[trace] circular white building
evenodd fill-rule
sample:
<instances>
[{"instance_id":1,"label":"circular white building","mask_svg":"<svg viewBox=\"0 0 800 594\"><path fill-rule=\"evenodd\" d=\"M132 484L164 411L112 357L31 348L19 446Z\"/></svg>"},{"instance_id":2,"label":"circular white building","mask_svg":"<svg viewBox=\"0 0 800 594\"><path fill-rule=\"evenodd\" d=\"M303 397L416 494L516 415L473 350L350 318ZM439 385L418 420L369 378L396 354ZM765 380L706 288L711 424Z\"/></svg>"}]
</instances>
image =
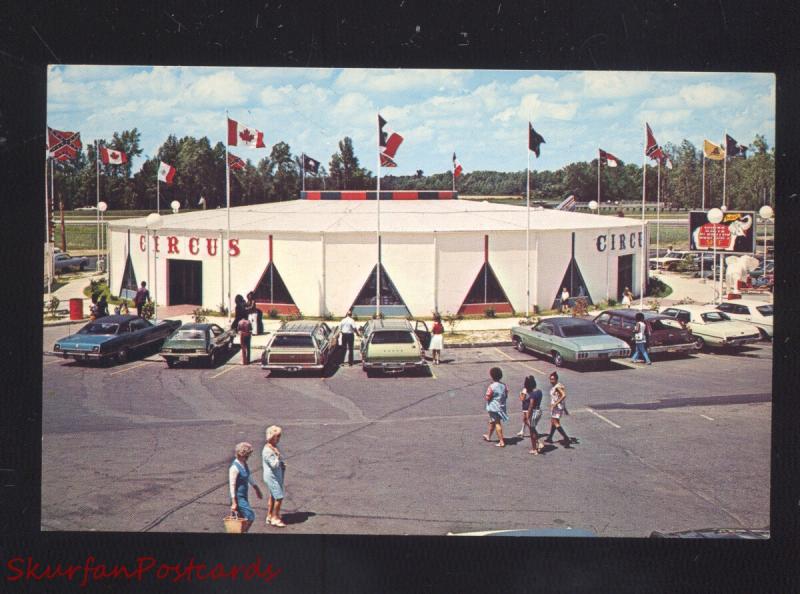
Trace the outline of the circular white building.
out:
<instances>
[{"instance_id":1,"label":"circular white building","mask_svg":"<svg viewBox=\"0 0 800 594\"><path fill-rule=\"evenodd\" d=\"M555 210L531 209L529 235L525 207L457 200L451 192L384 192L379 205L372 192L307 192L306 199L231 208L228 240L228 211L222 209L163 215L160 229L148 229L145 217L109 222L109 284L113 293L131 296L140 282L146 280L152 296L162 305L192 304L210 309L229 306L229 296L254 291L262 311L299 312L307 316L342 315L352 307L357 315L372 315L379 299L383 315L429 316L433 311L483 314L489 308L498 313L552 308L565 285L573 297L583 294L592 302L621 298L625 286L638 293L642 270L642 245L647 245L647 232L639 220ZM377 262L381 261L380 290L376 285ZM378 239L378 206L380 210L380 250ZM526 245L530 251L528 280Z\"/></svg>"}]
</instances>

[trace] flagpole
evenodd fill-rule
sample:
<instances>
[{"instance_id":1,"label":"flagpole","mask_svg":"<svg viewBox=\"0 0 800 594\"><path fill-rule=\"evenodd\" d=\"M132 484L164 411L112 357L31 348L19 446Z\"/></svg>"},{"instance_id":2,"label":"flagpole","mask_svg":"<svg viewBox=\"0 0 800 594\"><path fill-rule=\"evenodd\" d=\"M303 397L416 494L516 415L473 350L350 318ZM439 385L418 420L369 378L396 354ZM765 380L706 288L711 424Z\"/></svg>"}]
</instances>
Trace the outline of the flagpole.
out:
<instances>
[{"instance_id":1,"label":"flagpole","mask_svg":"<svg viewBox=\"0 0 800 594\"><path fill-rule=\"evenodd\" d=\"M54 244L54 214L55 210L54 197L54 159L50 159L50 209L49 207L50 214L50 218L48 222L48 241L52 241Z\"/></svg>"},{"instance_id":2,"label":"flagpole","mask_svg":"<svg viewBox=\"0 0 800 594\"><path fill-rule=\"evenodd\" d=\"M380 116L378 113L377 148L377 192L376 196L377 202L377 228L376 235L377 255L376 278L376 318L380 318L380 273L381 255L380 232L380 177L381 173L380 128Z\"/></svg>"},{"instance_id":3,"label":"flagpole","mask_svg":"<svg viewBox=\"0 0 800 594\"><path fill-rule=\"evenodd\" d=\"M706 173L706 163L705 146L702 152L702 180L701 203L701 209L705 214L705 201L706 179L705 181ZM704 266L705 258L702 252L700 256L701 262L701 282L705 283L706 281L704 273Z\"/></svg>"},{"instance_id":4,"label":"flagpole","mask_svg":"<svg viewBox=\"0 0 800 594\"><path fill-rule=\"evenodd\" d=\"M600 179L601 171L601 161L599 149L598 148L598 153L597 176L597 198L598 208L601 203L601 183Z\"/></svg>"},{"instance_id":5,"label":"flagpole","mask_svg":"<svg viewBox=\"0 0 800 594\"><path fill-rule=\"evenodd\" d=\"M722 203L723 209L727 208L726 205L726 176L728 155L727 138L727 130L725 130L725 134L723 142L723 154L724 158L723 175L723 196Z\"/></svg>"},{"instance_id":6,"label":"flagpole","mask_svg":"<svg viewBox=\"0 0 800 594\"><path fill-rule=\"evenodd\" d=\"M453 163L452 176L453 176L452 180L452 184L453 192L455 193L456 186L455 185L455 180L456 176L455 174L456 164L455 153L453 153L454 155Z\"/></svg>"},{"instance_id":7,"label":"flagpole","mask_svg":"<svg viewBox=\"0 0 800 594\"><path fill-rule=\"evenodd\" d=\"M225 260L225 252L230 241L230 171L228 153L227 128L229 119L228 110L226 110L226 139L225 148L226 178L226 211L227 219L226 238L225 245L221 247L221 252L224 263ZM232 314L231 291L231 263L230 256L228 253L227 262L227 290L228 314L229 320Z\"/></svg>"},{"instance_id":8,"label":"flagpole","mask_svg":"<svg viewBox=\"0 0 800 594\"><path fill-rule=\"evenodd\" d=\"M302 153L301 159L302 177L302 192L305 192L305 153Z\"/></svg>"},{"instance_id":9,"label":"flagpole","mask_svg":"<svg viewBox=\"0 0 800 594\"><path fill-rule=\"evenodd\" d=\"M46 243L49 243L50 234L49 231L49 223L50 213L49 215L48 180L47 178L48 162L52 160L46 156L45 163L45 239ZM52 273L54 270L54 264L52 261L52 253L51 256L51 261L47 267L48 275L47 273L48 283L48 296L52 291Z\"/></svg>"},{"instance_id":10,"label":"flagpole","mask_svg":"<svg viewBox=\"0 0 800 594\"><path fill-rule=\"evenodd\" d=\"M647 141L648 143L646 128L645 129L645 137L643 155L643 178L642 201L642 211L641 215L642 233L642 260L641 267L640 290L640 300L639 309L643 311L644 305L644 296L646 267L646 259L645 252L646 248L645 233L645 208L646 186L646 178L647 166L646 162L647 156Z\"/></svg>"},{"instance_id":11,"label":"flagpole","mask_svg":"<svg viewBox=\"0 0 800 594\"><path fill-rule=\"evenodd\" d=\"M530 318L530 232L530 151L529 138L528 140L527 163L526 205L526 214L527 218L526 227L526 318Z\"/></svg>"},{"instance_id":12,"label":"flagpole","mask_svg":"<svg viewBox=\"0 0 800 594\"><path fill-rule=\"evenodd\" d=\"M96 222L97 228L96 239L97 253L96 270L99 270L99 262L100 258L99 243L100 232L99 221L100 184L99 179L100 172L98 142L95 138L96 166Z\"/></svg>"},{"instance_id":13,"label":"flagpole","mask_svg":"<svg viewBox=\"0 0 800 594\"><path fill-rule=\"evenodd\" d=\"M656 258L660 257L660 193L661 189L660 172L660 167L662 161L658 160L657 177L657 241Z\"/></svg>"},{"instance_id":14,"label":"flagpole","mask_svg":"<svg viewBox=\"0 0 800 594\"><path fill-rule=\"evenodd\" d=\"M158 170L157 173L157 213L161 214L160 213L160 181L158 178Z\"/></svg>"}]
</instances>

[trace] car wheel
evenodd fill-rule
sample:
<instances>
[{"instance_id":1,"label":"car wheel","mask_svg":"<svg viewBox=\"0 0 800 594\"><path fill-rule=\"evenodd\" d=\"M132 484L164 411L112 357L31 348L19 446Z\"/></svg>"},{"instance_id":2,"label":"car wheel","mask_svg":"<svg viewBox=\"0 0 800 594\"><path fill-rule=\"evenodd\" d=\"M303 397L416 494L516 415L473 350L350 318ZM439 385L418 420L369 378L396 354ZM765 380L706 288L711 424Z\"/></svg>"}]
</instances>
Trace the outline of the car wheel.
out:
<instances>
[{"instance_id":1,"label":"car wheel","mask_svg":"<svg viewBox=\"0 0 800 594\"><path fill-rule=\"evenodd\" d=\"M703 350L705 347L705 342L703 338L699 337L695 337L695 343L697 346L698 350Z\"/></svg>"},{"instance_id":2,"label":"car wheel","mask_svg":"<svg viewBox=\"0 0 800 594\"><path fill-rule=\"evenodd\" d=\"M175 366L176 362L174 358L170 357L166 358L165 359L166 363L168 368L172 368Z\"/></svg>"},{"instance_id":3,"label":"car wheel","mask_svg":"<svg viewBox=\"0 0 800 594\"><path fill-rule=\"evenodd\" d=\"M771 340L771 338L766 332L764 329L759 327L758 329L762 340L769 341Z\"/></svg>"},{"instance_id":4,"label":"car wheel","mask_svg":"<svg viewBox=\"0 0 800 594\"><path fill-rule=\"evenodd\" d=\"M116 361L119 363L124 363L128 361L129 356L129 352L127 348L123 348L117 353L116 357Z\"/></svg>"},{"instance_id":5,"label":"car wheel","mask_svg":"<svg viewBox=\"0 0 800 594\"><path fill-rule=\"evenodd\" d=\"M564 365L564 360L562 356L559 352L553 350L552 354L552 358L553 362L556 367L563 367Z\"/></svg>"},{"instance_id":6,"label":"car wheel","mask_svg":"<svg viewBox=\"0 0 800 594\"><path fill-rule=\"evenodd\" d=\"M79 266L79 271L83 272L84 270L85 272L86 265L85 263L81 263Z\"/></svg>"},{"instance_id":7,"label":"car wheel","mask_svg":"<svg viewBox=\"0 0 800 594\"><path fill-rule=\"evenodd\" d=\"M525 347L523 342L520 337L516 336L513 336L512 341L514 348L518 351L522 353L526 352L525 351Z\"/></svg>"}]
</instances>

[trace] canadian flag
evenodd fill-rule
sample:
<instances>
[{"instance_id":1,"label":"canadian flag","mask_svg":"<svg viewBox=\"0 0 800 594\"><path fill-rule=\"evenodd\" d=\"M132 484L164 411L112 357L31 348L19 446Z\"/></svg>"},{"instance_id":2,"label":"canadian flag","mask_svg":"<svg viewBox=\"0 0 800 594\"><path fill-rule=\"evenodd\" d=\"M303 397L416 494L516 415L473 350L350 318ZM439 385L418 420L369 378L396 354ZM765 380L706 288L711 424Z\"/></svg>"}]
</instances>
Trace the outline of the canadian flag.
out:
<instances>
[{"instance_id":1,"label":"canadian flag","mask_svg":"<svg viewBox=\"0 0 800 594\"><path fill-rule=\"evenodd\" d=\"M171 185L176 172L175 168L168 164L160 161L160 165L158 171L158 180L166 183Z\"/></svg>"},{"instance_id":2,"label":"canadian flag","mask_svg":"<svg viewBox=\"0 0 800 594\"><path fill-rule=\"evenodd\" d=\"M101 161L105 164L110 164L119 165L127 162L127 155L122 151L111 149L102 146L98 148Z\"/></svg>"},{"instance_id":3,"label":"canadian flag","mask_svg":"<svg viewBox=\"0 0 800 594\"><path fill-rule=\"evenodd\" d=\"M453 174L455 178L459 177L462 173L463 169L459 161L458 161L455 153L453 153Z\"/></svg>"},{"instance_id":4,"label":"canadian flag","mask_svg":"<svg viewBox=\"0 0 800 594\"><path fill-rule=\"evenodd\" d=\"M265 148L263 137L263 132L255 129L244 124L228 118L228 140L227 144L230 146L240 146L252 148Z\"/></svg>"}]
</instances>

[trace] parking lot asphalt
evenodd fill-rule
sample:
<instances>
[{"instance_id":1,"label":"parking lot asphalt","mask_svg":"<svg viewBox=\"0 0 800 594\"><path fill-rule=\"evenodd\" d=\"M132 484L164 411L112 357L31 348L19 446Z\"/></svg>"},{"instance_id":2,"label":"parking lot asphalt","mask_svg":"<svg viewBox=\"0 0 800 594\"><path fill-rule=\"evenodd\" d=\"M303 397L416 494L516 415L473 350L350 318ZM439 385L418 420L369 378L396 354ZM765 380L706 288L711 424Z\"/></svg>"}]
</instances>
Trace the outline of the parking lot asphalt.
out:
<instances>
[{"instance_id":1,"label":"parking lot asphalt","mask_svg":"<svg viewBox=\"0 0 800 594\"><path fill-rule=\"evenodd\" d=\"M568 449L553 443L540 457L528 454L530 440L513 437L520 428L518 393L525 375L533 374L547 396L547 375L556 368L550 362L503 346L448 350L430 375L366 378L360 367L335 367L324 377L268 374L256 364L168 369L154 357L111 366L89 366L51 357L43 357L42 529L49 530L220 532L228 507L227 472L236 442L249 440L257 448L250 467L261 481L260 453L267 425L278 424L285 430L280 446L287 459L285 533L385 534L444 534L479 530L570 527L588 529L601 536L648 536L650 531L716 527L766 527L769 522L771 392L772 345L766 342L734 353L701 353L688 357L660 357L650 366L615 363L606 368L558 370L568 390L569 415L563 419L564 428L580 442ZM482 397L492 365L501 367L510 389L507 448L497 448L480 439L487 426ZM266 503L250 493L258 518L251 532L277 532L264 524ZM58 328L45 329L45 349L61 335ZM550 416L545 409L538 431L547 432Z\"/></svg>"}]
</instances>

